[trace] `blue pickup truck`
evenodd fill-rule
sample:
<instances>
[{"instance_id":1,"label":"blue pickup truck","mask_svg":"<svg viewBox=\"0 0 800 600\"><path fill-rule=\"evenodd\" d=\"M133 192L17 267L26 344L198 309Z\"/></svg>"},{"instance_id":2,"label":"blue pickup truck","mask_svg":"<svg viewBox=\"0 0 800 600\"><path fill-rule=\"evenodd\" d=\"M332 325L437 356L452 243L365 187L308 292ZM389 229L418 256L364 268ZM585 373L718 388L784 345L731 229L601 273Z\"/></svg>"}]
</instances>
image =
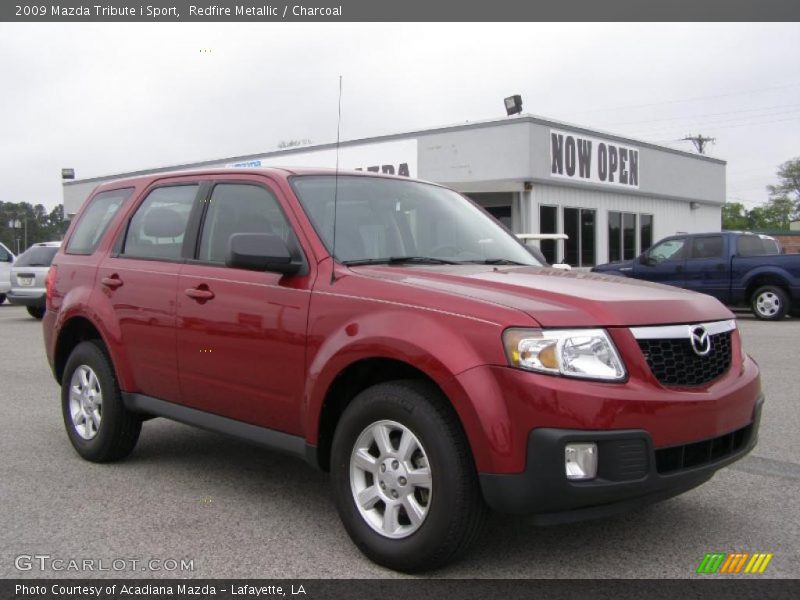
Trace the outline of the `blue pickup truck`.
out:
<instances>
[{"instance_id":1,"label":"blue pickup truck","mask_svg":"<svg viewBox=\"0 0 800 600\"><path fill-rule=\"evenodd\" d=\"M775 254L774 240L756 234L739 232L720 232L722 233L678 234L661 240L646 252L632 260L599 265L591 271L646 280L680 287L714 296L726 305L737 307L748 306L757 318L765 320L779 320L789 314L800 318L800 255Z\"/></svg>"}]
</instances>

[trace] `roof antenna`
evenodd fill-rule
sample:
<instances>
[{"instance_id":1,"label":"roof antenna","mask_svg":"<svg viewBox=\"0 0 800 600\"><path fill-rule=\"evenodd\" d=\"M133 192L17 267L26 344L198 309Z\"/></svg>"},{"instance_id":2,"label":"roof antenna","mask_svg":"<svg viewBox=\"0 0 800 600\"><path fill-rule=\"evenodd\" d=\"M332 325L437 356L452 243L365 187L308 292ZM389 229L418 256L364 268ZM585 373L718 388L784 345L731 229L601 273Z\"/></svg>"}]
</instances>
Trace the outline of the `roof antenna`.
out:
<instances>
[{"instance_id":1,"label":"roof antenna","mask_svg":"<svg viewBox=\"0 0 800 600\"><path fill-rule=\"evenodd\" d=\"M342 82L342 77L340 74L339 79L339 88L338 111L337 128L336 151L335 182L334 197L333 218L332 258L331 275L330 284L335 283L335 255L336 233L337 211L338 189L339 161L340 136L341 114Z\"/></svg>"}]
</instances>

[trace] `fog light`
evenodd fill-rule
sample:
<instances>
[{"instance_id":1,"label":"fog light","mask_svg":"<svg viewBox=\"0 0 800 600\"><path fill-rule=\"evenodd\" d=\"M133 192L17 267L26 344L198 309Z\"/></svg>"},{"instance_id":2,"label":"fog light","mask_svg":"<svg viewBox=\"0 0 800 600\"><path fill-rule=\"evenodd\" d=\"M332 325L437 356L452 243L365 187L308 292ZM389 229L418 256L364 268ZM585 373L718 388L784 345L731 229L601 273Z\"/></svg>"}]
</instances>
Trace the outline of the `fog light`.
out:
<instances>
[{"instance_id":1,"label":"fog light","mask_svg":"<svg viewBox=\"0 0 800 600\"><path fill-rule=\"evenodd\" d=\"M573 444L568 444L565 449L565 467L566 475L569 480L586 480L596 478L598 454L596 443L575 443Z\"/></svg>"}]
</instances>

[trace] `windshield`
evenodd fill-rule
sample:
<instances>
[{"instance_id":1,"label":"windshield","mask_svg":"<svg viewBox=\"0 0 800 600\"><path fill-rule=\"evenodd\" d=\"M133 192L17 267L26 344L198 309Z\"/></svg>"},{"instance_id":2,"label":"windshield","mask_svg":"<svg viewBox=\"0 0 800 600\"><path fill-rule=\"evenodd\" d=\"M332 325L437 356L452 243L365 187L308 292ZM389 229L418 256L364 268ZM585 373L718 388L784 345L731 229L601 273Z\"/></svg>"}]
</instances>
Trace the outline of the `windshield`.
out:
<instances>
[{"instance_id":1,"label":"windshield","mask_svg":"<svg viewBox=\"0 0 800 600\"><path fill-rule=\"evenodd\" d=\"M292 185L302 205L329 251L342 263L368 262L463 263L518 264L540 266L539 262L509 233L465 198L450 190L421 182L357 176L338 176L335 252L333 246L335 176L300 176L292 179Z\"/></svg>"},{"instance_id":2,"label":"windshield","mask_svg":"<svg viewBox=\"0 0 800 600\"><path fill-rule=\"evenodd\" d=\"M14 265L16 267L49 267L58 250L57 246L35 246L30 248L18 257Z\"/></svg>"}]
</instances>

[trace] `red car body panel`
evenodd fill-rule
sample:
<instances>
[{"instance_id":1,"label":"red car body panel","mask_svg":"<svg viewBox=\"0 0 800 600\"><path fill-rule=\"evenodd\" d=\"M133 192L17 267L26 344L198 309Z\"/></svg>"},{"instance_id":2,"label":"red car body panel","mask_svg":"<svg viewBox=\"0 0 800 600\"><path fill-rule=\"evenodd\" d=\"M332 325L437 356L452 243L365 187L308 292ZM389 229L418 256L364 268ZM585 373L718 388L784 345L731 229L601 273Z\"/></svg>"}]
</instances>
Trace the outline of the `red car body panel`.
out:
<instances>
[{"instance_id":1,"label":"red car body panel","mask_svg":"<svg viewBox=\"0 0 800 600\"><path fill-rule=\"evenodd\" d=\"M525 467L528 432L543 427L589 430L644 429L659 448L724 434L750 423L760 391L758 369L751 359L740 360L738 331L733 334L733 361L729 372L706 387L687 389L664 388L653 376L628 327L727 320L734 316L717 301L707 296L633 280L540 268L472 265L440 266L345 266L333 262L288 183L292 174L318 171L258 170L233 170L147 177L102 185L94 192L134 186L134 194L116 216L96 251L88 257L65 254L66 242L56 257L57 272L44 326L47 357L56 370L59 335L74 318L87 319L100 333L112 358L121 388L304 438L310 446L319 443L321 410L333 382L348 366L365 359L386 358L407 363L432 379L452 403L466 433L480 473L518 473ZM297 236L307 264L306 274L285 277L275 273L235 270L216 265L132 259L114 256L113 246L148 189L168 181L251 181L272 189ZM538 374L508 367L501 335L509 327L607 327L629 372L626 382L603 383ZM214 298L206 302L188 297L186 289L212 290ZM102 280L117 277L124 283L111 289Z\"/></svg>"}]
</instances>

